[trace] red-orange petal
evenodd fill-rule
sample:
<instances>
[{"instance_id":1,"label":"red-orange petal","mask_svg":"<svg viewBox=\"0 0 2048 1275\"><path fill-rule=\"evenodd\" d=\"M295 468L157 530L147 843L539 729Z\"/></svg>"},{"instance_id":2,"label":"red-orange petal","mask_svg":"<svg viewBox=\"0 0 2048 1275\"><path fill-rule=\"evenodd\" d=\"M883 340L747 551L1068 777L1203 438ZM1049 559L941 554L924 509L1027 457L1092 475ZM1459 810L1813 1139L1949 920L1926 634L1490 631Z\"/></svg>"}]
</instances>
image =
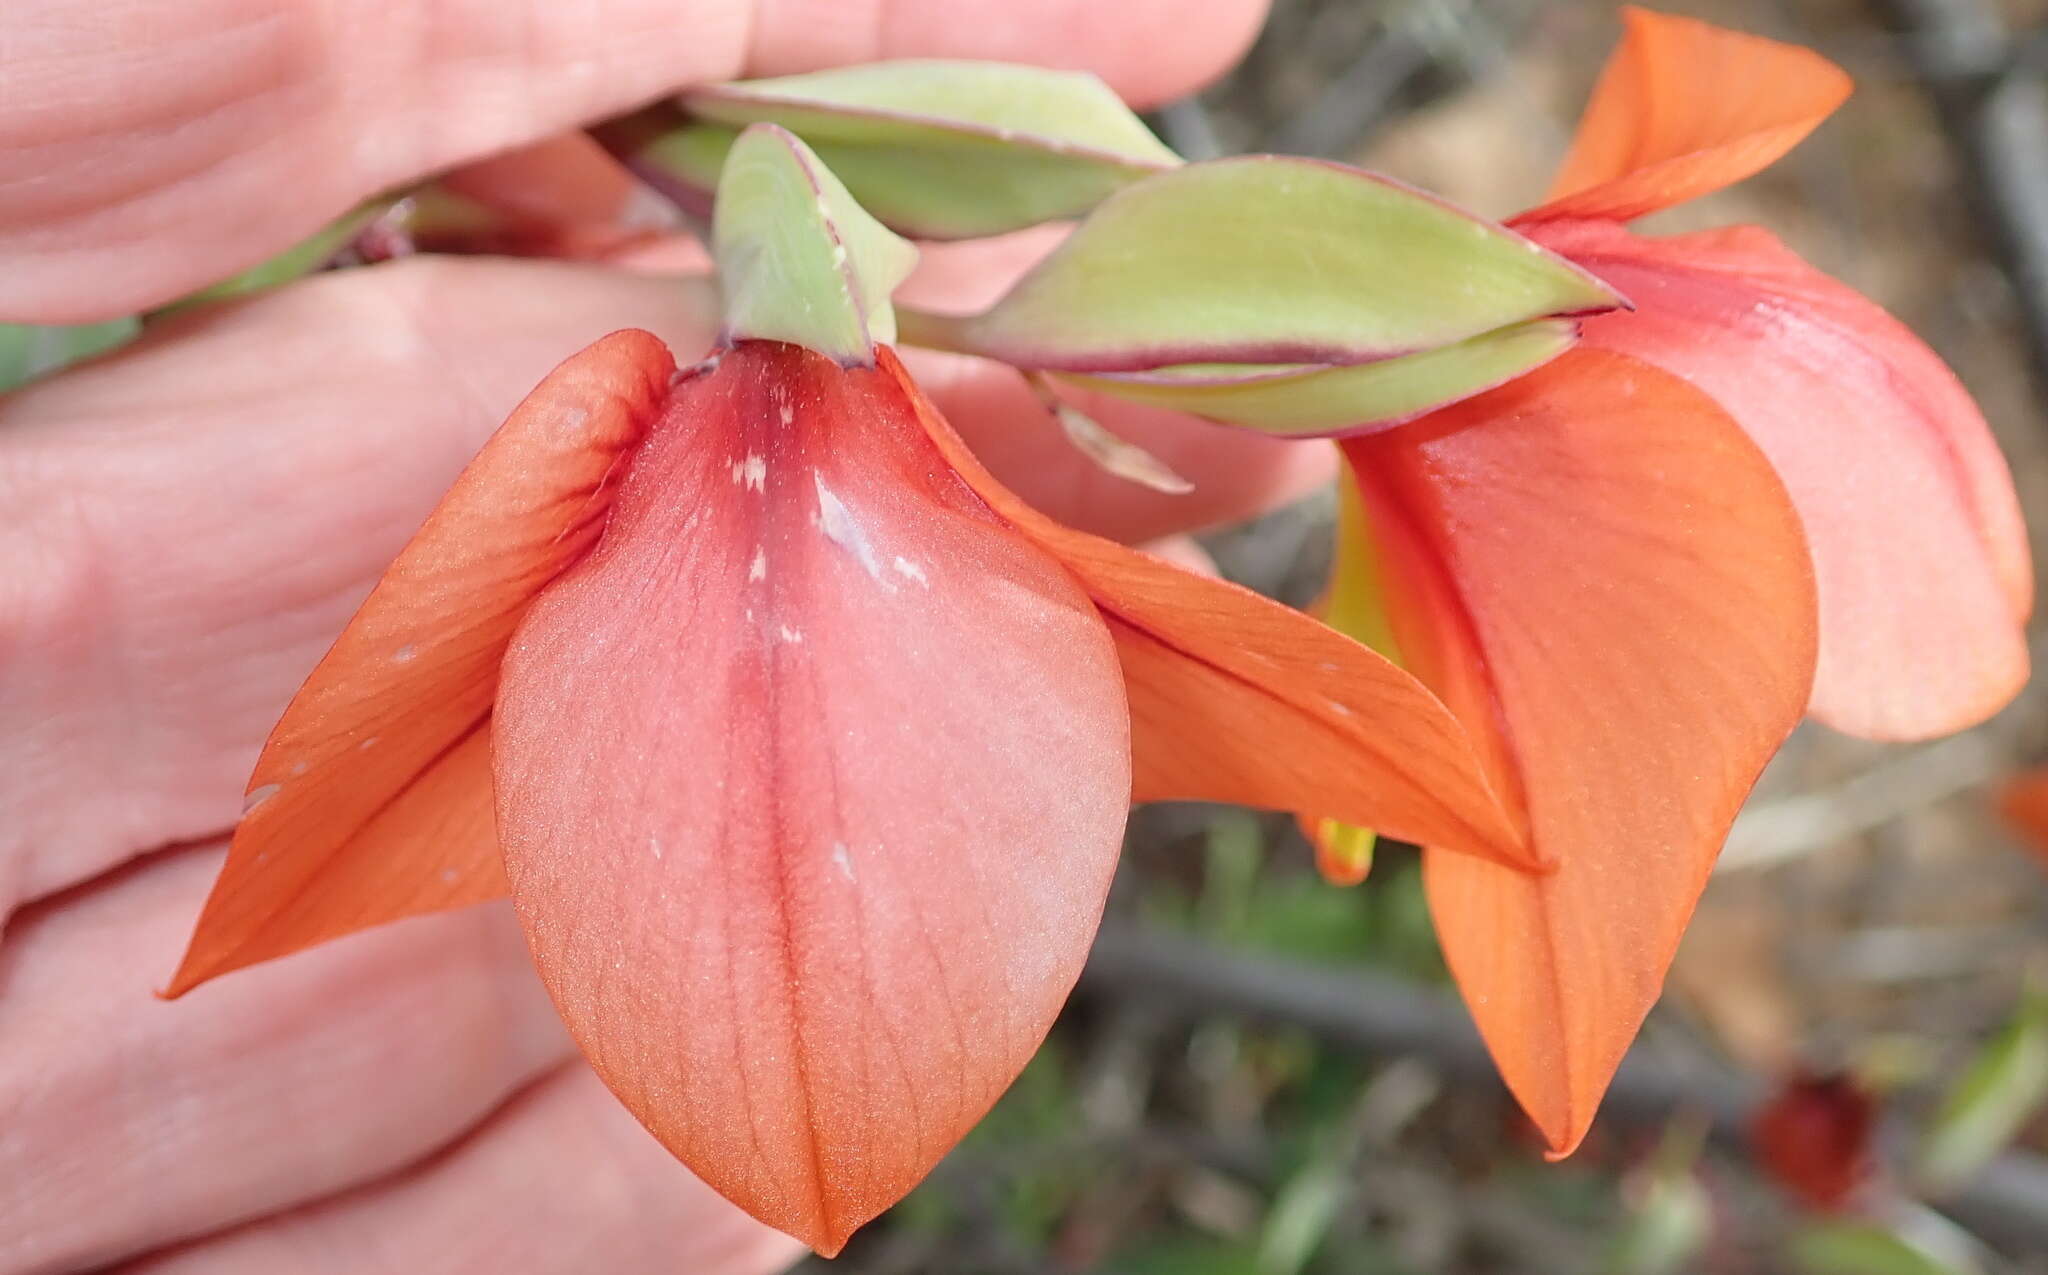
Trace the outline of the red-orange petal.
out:
<instances>
[{"instance_id":1,"label":"red-orange petal","mask_svg":"<svg viewBox=\"0 0 2048 1275\"><path fill-rule=\"evenodd\" d=\"M1588 321L1583 341L1651 362L1705 390L1763 448L1799 509L1817 570L1823 638L1810 713L1840 730L1872 738L1915 739L1945 734L1982 720L2009 702L2028 678L2029 658L2022 626L2032 606L2033 574L2027 540L2009 470L1975 402L1937 355L1877 305L1807 265L1764 230L1745 227L1667 238L1641 238L1611 223L1565 223L1537 228L1538 237L1594 270L1636 300L1638 312Z\"/></svg>"},{"instance_id":2,"label":"red-orange petal","mask_svg":"<svg viewBox=\"0 0 2048 1275\"><path fill-rule=\"evenodd\" d=\"M1392 623L1404 660L1441 693L1470 729L1495 736L1503 785L1523 793L1536 845L1558 863L1549 875L1518 874L1471 856L1428 852L1426 885L1444 952L1506 1081L1560 1155L1577 1145L1614 1070L1650 1005L1736 811L1760 770L1802 714L1814 664L1813 576L1794 510L1763 455L1705 395L1669 374L1609 352L1576 350L1520 381L1401 429L1345 443L1385 561Z\"/></svg>"},{"instance_id":3,"label":"red-orange petal","mask_svg":"<svg viewBox=\"0 0 2048 1275\"><path fill-rule=\"evenodd\" d=\"M2048 864L2048 767L2036 767L2012 776L1999 787L1996 798L1998 812L2012 830L2044 864Z\"/></svg>"},{"instance_id":4,"label":"red-orange petal","mask_svg":"<svg viewBox=\"0 0 2048 1275\"><path fill-rule=\"evenodd\" d=\"M599 547L536 603L509 653L494 729L500 824L513 894L544 978L582 1049L626 1106L701 1177L752 1214L826 1252L909 1190L982 1115L1035 1051L1083 966L1119 849L1130 783L1128 723L1111 640L1094 608L1059 564L988 511L919 428L914 388L881 369L846 368L795 346L745 341L678 390L626 479Z\"/></svg>"},{"instance_id":5,"label":"red-orange petal","mask_svg":"<svg viewBox=\"0 0 2048 1275\"><path fill-rule=\"evenodd\" d=\"M1517 219L1517 224L1551 218L1601 218L1625 221L1717 190L1756 173L1790 150L1847 99L1854 85L1839 67L1809 50L1679 17L1624 7L1625 34L1603 72L1545 205Z\"/></svg>"},{"instance_id":6,"label":"red-orange petal","mask_svg":"<svg viewBox=\"0 0 2048 1275\"><path fill-rule=\"evenodd\" d=\"M1823 1212L1847 1209L1873 1180L1879 1167L1876 1150L1877 1102L1852 1076L1801 1074L1786 1077L1780 1089L1751 1116L1749 1132L1758 1165L1805 1208Z\"/></svg>"},{"instance_id":7,"label":"red-orange petal","mask_svg":"<svg viewBox=\"0 0 2048 1275\"><path fill-rule=\"evenodd\" d=\"M502 655L532 599L593 544L610 502L612 472L641 437L666 392L674 365L665 345L642 331L610 335L562 364L529 395L462 473L295 696L259 757L250 784L247 809L168 995L177 995L214 976L384 922L500 897L506 890L493 824L487 731Z\"/></svg>"},{"instance_id":8,"label":"red-orange petal","mask_svg":"<svg viewBox=\"0 0 2048 1275\"><path fill-rule=\"evenodd\" d=\"M1200 576L1128 547L1062 526L1032 509L990 477L936 412L926 412L925 425L951 464L997 513L1067 566L1110 622L1129 700L1133 745L1133 800L1210 800L1280 810L1313 809L1406 839L1430 842L1529 870L1543 868L1494 793L1466 731L1428 688L1379 654L1304 614L1228 582ZM903 375L890 355L884 365Z\"/></svg>"}]
</instances>

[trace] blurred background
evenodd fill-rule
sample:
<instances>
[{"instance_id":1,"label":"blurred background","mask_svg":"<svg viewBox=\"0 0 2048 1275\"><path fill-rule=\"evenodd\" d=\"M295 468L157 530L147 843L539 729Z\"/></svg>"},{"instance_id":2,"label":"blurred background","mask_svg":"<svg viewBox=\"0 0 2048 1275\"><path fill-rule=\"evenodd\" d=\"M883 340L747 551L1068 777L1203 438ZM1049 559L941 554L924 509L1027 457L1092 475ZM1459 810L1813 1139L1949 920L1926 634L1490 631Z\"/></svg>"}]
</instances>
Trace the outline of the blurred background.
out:
<instances>
[{"instance_id":1,"label":"blurred background","mask_svg":"<svg viewBox=\"0 0 2048 1275\"><path fill-rule=\"evenodd\" d=\"M824 1270L862 1275L1368 1275L1447 1272L1787 1272L1843 1275L2048 1273L2048 856L2000 822L1993 798L2007 777L2048 761L2048 698L2033 690L1991 724L1935 745L1879 747L1806 726L1768 773L1737 827L1656 1009L1583 1150L1551 1166L1487 1064L1435 950L1413 851L1384 843L1371 879L1353 890L1323 884L1290 821L1202 807L1149 807L1137 814L1106 928L1083 986L1036 1061L987 1122L915 1193ZM1981 402L2011 458L2041 553L2048 499L2048 0L1667 0L1658 7L1816 47L1855 75L1857 96L1808 142L1760 177L1642 224L1652 234L1752 221L1894 311L1950 361ZM1232 77L1153 120L1184 155L1276 150L1350 159L1500 217L1536 202L1618 27L1614 4L1589 0L1279 0L1263 38ZM1314 597L1327 564L1329 502L1311 501L1208 543L1227 575L1300 604Z\"/></svg>"}]
</instances>

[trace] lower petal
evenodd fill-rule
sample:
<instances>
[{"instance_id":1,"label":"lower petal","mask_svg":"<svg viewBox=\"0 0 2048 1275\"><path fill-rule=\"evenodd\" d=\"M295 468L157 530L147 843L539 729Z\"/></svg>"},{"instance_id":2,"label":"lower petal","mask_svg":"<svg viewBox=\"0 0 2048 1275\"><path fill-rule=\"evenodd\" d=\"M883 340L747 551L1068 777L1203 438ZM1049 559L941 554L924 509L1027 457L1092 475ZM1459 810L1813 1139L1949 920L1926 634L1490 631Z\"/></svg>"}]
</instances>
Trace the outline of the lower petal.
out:
<instances>
[{"instance_id":1,"label":"lower petal","mask_svg":"<svg viewBox=\"0 0 2048 1275\"><path fill-rule=\"evenodd\" d=\"M1092 606L1058 564L994 516L935 451L896 381L784 345L746 341L680 388L625 485L599 549L537 605L513 645L495 724L501 831L514 895L544 977L585 1053L628 1108L701 1177L756 1216L827 1252L907 1191L980 1118L1035 1050L1079 973L1105 897L1129 803L1128 722L1111 640Z\"/></svg>"}]
</instances>

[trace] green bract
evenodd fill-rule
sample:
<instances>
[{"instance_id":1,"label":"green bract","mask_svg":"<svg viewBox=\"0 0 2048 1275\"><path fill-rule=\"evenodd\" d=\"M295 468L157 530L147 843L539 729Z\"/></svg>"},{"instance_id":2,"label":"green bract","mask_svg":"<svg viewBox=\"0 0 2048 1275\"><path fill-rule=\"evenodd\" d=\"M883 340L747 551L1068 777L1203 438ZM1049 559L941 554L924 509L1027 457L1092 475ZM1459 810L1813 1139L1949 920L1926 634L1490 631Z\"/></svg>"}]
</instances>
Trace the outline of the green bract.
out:
<instances>
[{"instance_id":1,"label":"green bract","mask_svg":"<svg viewBox=\"0 0 2048 1275\"><path fill-rule=\"evenodd\" d=\"M893 342L896 328L888 296L916 263L916 250L870 216L803 142L780 126L764 124L746 128L730 149L719 183L713 230L713 248L724 298L727 337L733 339L761 338L801 345L848 364L872 362L874 344Z\"/></svg>"},{"instance_id":2,"label":"green bract","mask_svg":"<svg viewBox=\"0 0 2048 1275\"><path fill-rule=\"evenodd\" d=\"M140 331L140 321L134 318L123 318L99 323L64 326L0 324L0 393L9 390L69 365L126 344Z\"/></svg>"},{"instance_id":3,"label":"green bract","mask_svg":"<svg viewBox=\"0 0 2048 1275\"><path fill-rule=\"evenodd\" d=\"M703 88L686 94L681 102L698 121L643 145L635 162L644 171L651 166L698 188L709 188L739 128L756 123L776 123L805 139L873 215L901 233L938 240L999 234L1049 220L1078 216L1124 185L1181 163L1102 82L1090 75L971 61L913 60Z\"/></svg>"},{"instance_id":4,"label":"green bract","mask_svg":"<svg viewBox=\"0 0 2048 1275\"><path fill-rule=\"evenodd\" d=\"M64 326L0 324L0 391L8 390L75 363L123 346L140 335L145 320L176 312L189 306L233 298L287 283L324 268L365 226L390 207L390 201L379 201L354 211L274 257L141 316L126 316L98 323Z\"/></svg>"},{"instance_id":5,"label":"green bract","mask_svg":"<svg viewBox=\"0 0 2048 1275\"><path fill-rule=\"evenodd\" d=\"M1538 319L1503 328L1432 350L1352 365L1193 364L1120 374L1062 374L1062 379L1125 399L1171 408L1223 422L1283 435L1312 436L1358 431L1363 425L1389 426L1516 378L1566 351L1576 340L1576 323L1562 319Z\"/></svg>"},{"instance_id":6,"label":"green bract","mask_svg":"<svg viewBox=\"0 0 2048 1275\"><path fill-rule=\"evenodd\" d=\"M371 223L391 208L395 200L383 199L359 207L277 255L165 306L159 313L173 312L186 306L240 296L288 283L323 269Z\"/></svg>"},{"instance_id":7,"label":"green bract","mask_svg":"<svg viewBox=\"0 0 2048 1275\"><path fill-rule=\"evenodd\" d=\"M1105 200L1076 232L991 309L961 326L964 343L975 351L1025 367L1078 372L1126 372L1197 363L1357 364L1439 347L1532 319L1611 309L1619 296L1589 274L1513 232L1383 178L1335 163L1281 156L1256 156L1192 165L1151 177Z\"/></svg>"}]
</instances>

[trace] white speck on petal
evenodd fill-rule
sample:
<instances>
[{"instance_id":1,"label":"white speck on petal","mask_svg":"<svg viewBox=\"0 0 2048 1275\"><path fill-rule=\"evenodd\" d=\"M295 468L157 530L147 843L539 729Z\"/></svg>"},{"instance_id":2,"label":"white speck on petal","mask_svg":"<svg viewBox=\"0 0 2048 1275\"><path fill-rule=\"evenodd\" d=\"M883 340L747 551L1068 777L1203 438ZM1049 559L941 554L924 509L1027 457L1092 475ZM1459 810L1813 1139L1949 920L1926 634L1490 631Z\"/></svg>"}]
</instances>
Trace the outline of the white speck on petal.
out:
<instances>
[{"instance_id":1,"label":"white speck on petal","mask_svg":"<svg viewBox=\"0 0 2048 1275\"><path fill-rule=\"evenodd\" d=\"M293 763L289 772L294 777L303 775L309 771L310 763L305 760L300 760Z\"/></svg>"},{"instance_id":2,"label":"white speck on petal","mask_svg":"<svg viewBox=\"0 0 2048 1275\"><path fill-rule=\"evenodd\" d=\"M1340 716L1347 717L1354 716L1354 710L1347 705L1326 697L1326 703L1331 710Z\"/></svg>"},{"instance_id":3,"label":"white speck on petal","mask_svg":"<svg viewBox=\"0 0 2048 1275\"><path fill-rule=\"evenodd\" d=\"M381 737L375 735L366 737L358 743L358 749L365 751L376 745L379 741Z\"/></svg>"},{"instance_id":4,"label":"white speck on petal","mask_svg":"<svg viewBox=\"0 0 2048 1275\"><path fill-rule=\"evenodd\" d=\"M243 814L246 815L275 795L280 789L281 785L273 783L263 785L248 792L245 798Z\"/></svg>"},{"instance_id":5,"label":"white speck on petal","mask_svg":"<svg viewBox=\"0 0 2048 1275\"><path fill-rule=\"evenodd\" d=\"M871 578L893 592L893 586L884 578L877 556L864 531L850 510L825 483L822 476L813 473L819 508L819 525L824 535L835 544L851 553Z\"/></svg>"},{"instance_id":6,"label":"white speck on petal","mask_svg":"<svg viewBox=\"0 0 2048 1275\"><path fill-rule=\"evenodd\" d=\"M781 423L786 426L792 424L794 419L794 411L792 406L787 403L782 403L779 407L779 412Z\"/></svg>"},{"instance_id":7,"label":"white speck on petal","mask_svg":"<svg viewBox=\"0 0 2048 1275\"><path fill-rule=\"evenodd\" d=\"M855 880L855 872L851 862L847 846L842 842L835 841L832 846L831 860L849 882Z\"/></svg>"},{"instance_id":8,"label":"white speck on petal","mask_svg":"<svg viewBox=\"0 0 2048 1275\"><path fill-rule=\"evenodd\" d=\"M664 852L662 844L657 836L649 835L649 849L654 859L662 860Z\"/></svg>"},{"instance_id":9,"label":"white speck on petal","mask_svg":"<svg viewBox=\"0 0 2048 1275\"><path fill-rule=\"evenodd\" d=\"M767 562L764 549L757 549L750 565L748 577L749 581L759 581L765 579L767 572Z\"/></svg>"},{"instance_id":10,"label":"white speck on petal","mask_svg":"<svg viewBox=\"0 0 2048 1275\"><path fill-rule=\"evenodd\" d=\"M801 644L804 640L802 632L785 625L779 627L779 637L783 642L791 644Z\"/></svg>"},{"instance_id":11,"label":"white speck on petal","mask_svg":"<svg viewBox=\"0 0 2048 1275\"><path fill-rule=\"evenodd\" d=\"M750 453L742 460L732 462L730 471L733 483L740 484L748 490L765 491L765 477L768 469L765 458L756 453Z\"/></svg>"},{"instance_id":12,"label":"white speck on petal","mask_svg":"<svg viewBox=\"0 0 2048 1275\"><path fill-rule=\"evenodd\" d=\"M442 883L449 885L455 884L460 876L454 867L444 867L438 874Z\"/></svg>"},{"instance_id":13,"label":"white speck on petal","mask_svg":"<svg viewBox=\"0 0 2048 1275\"><path fill-rule=\"evenodd\" d=\"M416 658L418 653L415 646L408 644L396 649L391 658L394 663L407 663Z\"/></svg>"},{"instance_id":14,"label":"white speck on petal","mask_svg":"<svg viewBox=\"0 0 2048 1275\"><path fill-rule=\"evenodd\" d=\"M892 566L897 573L929 589L929 581L921 566L899 555L894 557Z\"/></svg>"}]
</instances>

